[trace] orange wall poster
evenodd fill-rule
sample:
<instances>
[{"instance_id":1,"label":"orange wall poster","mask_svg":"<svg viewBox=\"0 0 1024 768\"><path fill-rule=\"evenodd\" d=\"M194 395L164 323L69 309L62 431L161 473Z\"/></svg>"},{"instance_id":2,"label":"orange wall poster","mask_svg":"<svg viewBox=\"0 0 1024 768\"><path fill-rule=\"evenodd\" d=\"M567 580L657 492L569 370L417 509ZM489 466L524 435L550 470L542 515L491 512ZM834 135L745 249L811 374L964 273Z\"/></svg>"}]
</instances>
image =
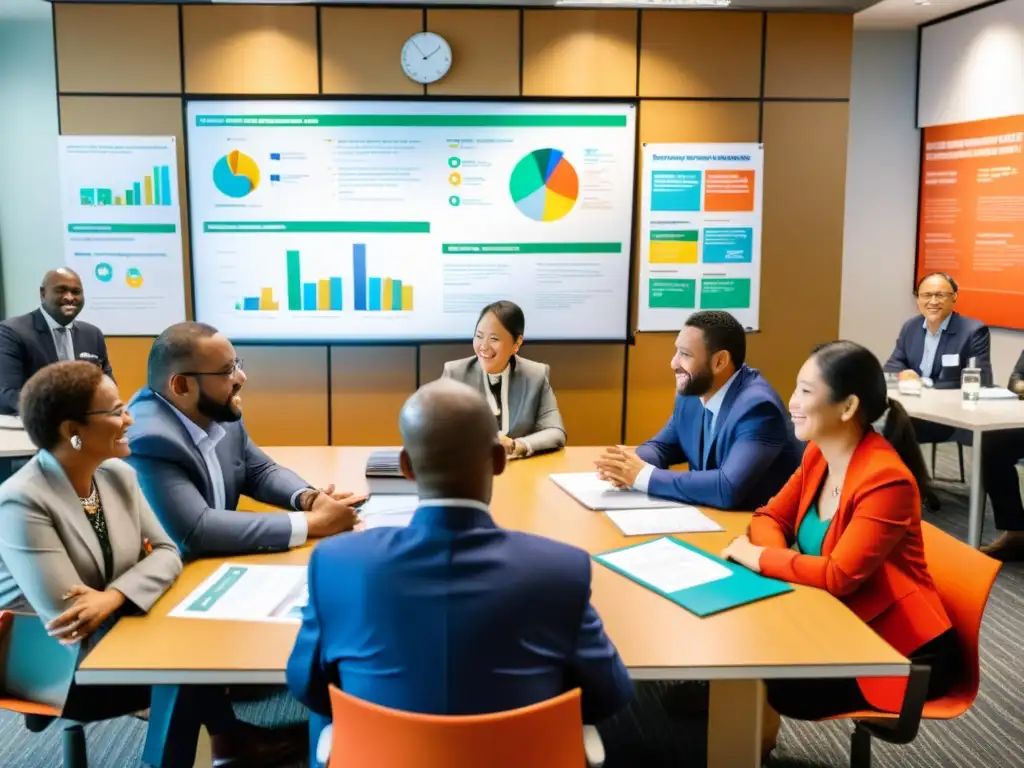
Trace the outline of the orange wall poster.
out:
<instances>
[{"instance_id":1,"label":"orange wall poster","mask_svg":"<svg viewBox=\"0 0 1024 768\"><path fill-rule=\"evenodd\" d=\"M957 311L997 327L1024 329L1024 115L925 128L921 175L918 249L916 279L933 272L946 272L960 284Z\"/></svg>"}]
</instances>

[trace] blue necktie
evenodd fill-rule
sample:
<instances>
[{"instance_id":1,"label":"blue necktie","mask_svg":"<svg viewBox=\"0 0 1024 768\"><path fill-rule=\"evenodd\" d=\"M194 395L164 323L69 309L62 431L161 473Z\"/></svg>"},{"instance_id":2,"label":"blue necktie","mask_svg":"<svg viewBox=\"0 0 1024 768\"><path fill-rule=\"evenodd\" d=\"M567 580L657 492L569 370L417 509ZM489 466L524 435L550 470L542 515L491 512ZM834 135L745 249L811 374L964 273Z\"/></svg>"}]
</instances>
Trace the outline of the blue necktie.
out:
<instances>
[{"instance_id":1,"label":"blue necktie","mask_svg":"<svg viewBox=\"0 0 1024 768\"><path fill-rule=\"evenodd\" d=\"M702 449L702 469L706 469L713 438L712 424L714 417L714 413L709 409L705 408L703 416Z\"/></svg>"}]
</instances>

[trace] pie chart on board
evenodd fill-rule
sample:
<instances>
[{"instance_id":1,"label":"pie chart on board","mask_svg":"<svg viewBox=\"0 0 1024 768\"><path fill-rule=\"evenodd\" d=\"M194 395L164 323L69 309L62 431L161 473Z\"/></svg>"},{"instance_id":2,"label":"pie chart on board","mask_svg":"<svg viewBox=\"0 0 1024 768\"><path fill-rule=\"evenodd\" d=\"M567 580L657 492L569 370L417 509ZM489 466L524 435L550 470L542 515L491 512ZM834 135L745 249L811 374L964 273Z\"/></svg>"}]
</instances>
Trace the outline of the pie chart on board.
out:
<instances>
[{"instance_id":1,"label":"pie chart on board","mask_svg":"<svg viewBox=\"0 0 1024 768\"><path fill-rule=\"evenodd\" d=\"M536 222L554 222L566 216L573 208L578 198L579 182L577 172L561 150L546 148L535 150L521 159L514 168L510 180L510 193L515 204L522 214Z\"/></svg>"},{"instance_id":2,"label":"pie chart on board","mask_svg":"<svg viewBox=\"0 0 1024 768\"><path fill-rule=\"evenodd\" d=\"M215 165L213 172L213 178L215 185L220 192L229 197L236 198L242 198L249 194L259 186L260 174L259 168L253 158L238 150L234 150L221 158Z\"/></svg>"}]
</instances>

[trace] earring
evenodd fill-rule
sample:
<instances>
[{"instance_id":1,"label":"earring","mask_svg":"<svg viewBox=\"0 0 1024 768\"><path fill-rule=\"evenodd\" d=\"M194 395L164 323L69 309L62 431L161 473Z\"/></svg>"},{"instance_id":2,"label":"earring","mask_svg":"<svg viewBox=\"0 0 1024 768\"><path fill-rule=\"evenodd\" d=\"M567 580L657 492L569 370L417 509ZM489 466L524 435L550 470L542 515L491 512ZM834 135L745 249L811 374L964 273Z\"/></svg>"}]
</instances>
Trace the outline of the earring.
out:
<instances>
[{"instance_id":1,"label":"earring","mask_svg":"<svg viewBox=\"0 0 1024 768\"><path fill-rule=\"evenodd\" d=\"M70 441L71 447L76 451L81 451L82 447L82 441L80 435L74 435Z\"/></svg>"}]
</instances>

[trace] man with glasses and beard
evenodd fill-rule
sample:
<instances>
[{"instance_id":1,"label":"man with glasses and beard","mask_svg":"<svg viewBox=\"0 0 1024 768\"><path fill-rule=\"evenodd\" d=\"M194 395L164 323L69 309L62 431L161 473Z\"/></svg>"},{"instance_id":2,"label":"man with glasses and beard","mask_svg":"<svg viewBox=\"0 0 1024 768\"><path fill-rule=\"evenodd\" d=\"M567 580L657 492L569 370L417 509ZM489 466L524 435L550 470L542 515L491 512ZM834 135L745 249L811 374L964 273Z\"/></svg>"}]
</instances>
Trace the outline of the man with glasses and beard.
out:
<instances>
[{"instance_id":1,"label":"man with glasses and beard","mask_svg":"<svg viewBox=\"0 0 1024 768\"><path fill-rule=\"evenodd\" d=\"M758 371L745 365L746 343L745 330L730 313L719 311L700 311L690 316L676 340L676 349L671 363L676 379L677 395L672 417L656 436L633 451L623 446L609 447L596 462L599 475L617 487L634 488L657 497L728 510L752 510L764 504L781 489L800 463L803 448L793 435L790 418L780 397ZM689 471L672 471L670 467L687 462Z\"/></svg>"},{"instance_id":2,"label":"man with glasses and beard","mask_svg":"<svg viewBox=\"0 0 1024 768\"><path fill-rule=\"evenodd\" d=\"M129 406L136 423L128 432L131 451L128 461L136 470L145 496L186 560L208 556L280 551L304 544L308 538L330 536L352 529L357 521L355 506L358 500L349 493L334 493L333 486L318 491L288 469L278 466L252 442L242 421L241 391L247 378L231 342L210 325L187 322L170 326L154 342L148 360L148 386L136 394ZM264 514L236 510L241 495L293 511L286 514Z\"/></svg>"}]
</instances>

